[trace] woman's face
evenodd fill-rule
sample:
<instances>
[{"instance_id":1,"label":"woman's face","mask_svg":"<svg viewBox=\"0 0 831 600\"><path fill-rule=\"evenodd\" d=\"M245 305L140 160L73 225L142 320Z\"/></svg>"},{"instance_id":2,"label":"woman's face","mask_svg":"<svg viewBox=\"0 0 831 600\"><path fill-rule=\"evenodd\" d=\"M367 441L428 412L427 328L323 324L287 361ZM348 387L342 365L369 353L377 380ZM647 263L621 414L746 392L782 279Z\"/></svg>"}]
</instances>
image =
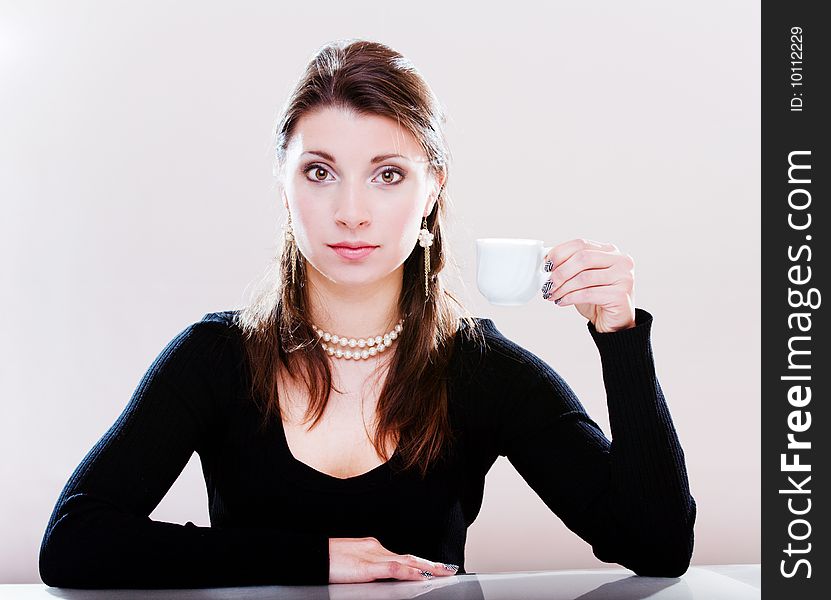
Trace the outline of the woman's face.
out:
<instances>
[{"instance_id":1,"label":"woman's face","mask_svg":"<svg viewBox=\"0 0 831 600\"><path fill-rule=\"evenodd\" d=\"M339 108L324 108L306 114L298 121L288 145L282 178L284 203L291 216L293 233L299 249L311 266L334 283L356 285L376 283L398 270L416 245L423 218L432 211L438 186L423 151L414 137L394 120L378 115L361 115ZM356 242L375 247L363 256L348 256L332 247L339 244Z\"/></svg>"}]
</instances>

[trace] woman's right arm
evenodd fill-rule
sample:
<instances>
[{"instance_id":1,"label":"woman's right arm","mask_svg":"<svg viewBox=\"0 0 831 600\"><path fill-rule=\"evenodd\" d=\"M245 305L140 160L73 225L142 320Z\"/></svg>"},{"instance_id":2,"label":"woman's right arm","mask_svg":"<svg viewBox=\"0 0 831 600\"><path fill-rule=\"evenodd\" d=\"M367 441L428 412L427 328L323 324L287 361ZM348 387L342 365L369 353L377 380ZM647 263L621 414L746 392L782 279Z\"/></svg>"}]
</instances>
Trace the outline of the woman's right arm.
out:
<instances>
[{"instance_id":1,"label":"woman's right arm","mask_svg":"<svg viewBox=\"0 0 831 600\"><path fill-rule=\"evenodd\" d=\"M323 535L299 534L271 528L223 528L199 527L188 521L185 525L151 520L149 516L178 477L193 454L221 424L219 408L226 380L233 372L230 328L221 322L201 321L188 326L165 347L146 372L121 415L82 460L64 487L48 523L40 549L39 568L42 580L49 586L83 588L189 588L279 584L327 584L329 576L329 539Z\"/></svg>"}]
</instances>

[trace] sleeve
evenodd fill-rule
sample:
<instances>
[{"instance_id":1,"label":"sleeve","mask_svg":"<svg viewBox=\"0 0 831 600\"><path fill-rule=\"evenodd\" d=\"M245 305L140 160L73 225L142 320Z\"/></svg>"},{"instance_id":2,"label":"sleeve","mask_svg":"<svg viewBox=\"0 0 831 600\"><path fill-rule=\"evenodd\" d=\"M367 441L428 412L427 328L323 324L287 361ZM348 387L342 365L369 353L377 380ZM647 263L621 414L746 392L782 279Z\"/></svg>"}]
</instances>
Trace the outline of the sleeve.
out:
<instances>
[{"instance_id":1,"label":"sleeve","mask_svg":"<svg viewBox=\"0 0 831 600\"><path fill-rule=\"evenodd\" d=\"M273 529L199 527L188 521L185 525L151 520L149 516L184 469L193 452L209 444L209 436L220 423L219 404L235 367L228 352L231 328L222 322L202 321L184 328L161 352L144 375L123 412L78 465L62 491L47 526L39 552L40 578L49 586L79 588L194 588L274 584L328 584L328 537Z\"/></svg>"},{"instance_id":2,"label":"sleeve","mask_svg":"<svg viewBox=\"0 0 831 600\"><path fill-rule=\"evenodd\" d=\"M503 352L514 357L513 392L506 395L496 428L497 453L506 457L550 509L572 530L591 545L595 556L603 562L617 563L643 576L678 577L688 569L693 551L696 504L690 493L683 452L655 371L650 339L652 315L638 307L634 328L599 334L590 323L586 323L600 353L612 438L611 443L587 413L567 383L543 360L508 340L502 341Z\"/></svg>"}]
</instances>

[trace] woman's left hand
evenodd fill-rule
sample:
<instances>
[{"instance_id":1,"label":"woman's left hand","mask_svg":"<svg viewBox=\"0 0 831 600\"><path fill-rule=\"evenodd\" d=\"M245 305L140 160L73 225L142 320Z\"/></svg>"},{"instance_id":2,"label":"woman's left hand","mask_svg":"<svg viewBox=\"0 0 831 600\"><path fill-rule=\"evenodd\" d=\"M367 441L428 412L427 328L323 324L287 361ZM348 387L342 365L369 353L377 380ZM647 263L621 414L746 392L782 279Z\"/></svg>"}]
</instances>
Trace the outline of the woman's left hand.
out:
<instances>
[{"instance_id":1,"label":"woman's left hand","mask_svg":"<svg viewBox=\"0 0 831 600\"><path fill-rule=\"evenodd\" d=\"M605 333L633 327L635 323L634 292L634 259L627 254L622 254L614 244L582 239L574 239L553 247L545 257L545 269L552 272L542 289L545 299L556 302L559 306L574 305L579 313L591 321L598 332Z\"/></svg>"}]
</instances>

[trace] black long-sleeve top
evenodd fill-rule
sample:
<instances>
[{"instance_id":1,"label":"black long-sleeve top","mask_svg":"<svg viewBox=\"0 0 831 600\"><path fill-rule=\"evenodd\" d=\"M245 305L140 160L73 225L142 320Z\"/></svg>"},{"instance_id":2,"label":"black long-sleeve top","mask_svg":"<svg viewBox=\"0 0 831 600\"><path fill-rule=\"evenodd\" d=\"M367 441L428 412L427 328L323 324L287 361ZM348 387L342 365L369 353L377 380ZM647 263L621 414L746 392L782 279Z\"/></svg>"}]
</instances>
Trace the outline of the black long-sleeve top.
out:
<instances>
[{"instance_id":1,"label":"black long-sleeve top","mask_svg":"<svg viewBox=\"0 0 831 600\"><path fill-rule=\"evenodd\" d=\"M696 503L690 493L683 453L655 372L650 337L652 314L638 307L634 328L600 334L589 321L587 326L600 354L611 428L611 443L566 383L545 361L501 334L490 319L478 319L485 334L485 345L460 334L449 372L449 413L456 439L451 460L440 461L422 481L416 473L392 469L399 456L359 476L341 479L322 473L292 457L279 417L266 430L258 430L260 414L247 390L241 333L231 311L209 313L177 334L152 362L120 416L82 460L61 492L44 534L39 557L40 578L49 586L87 588L165 588L328 583L330 537L376 537L387 550L459 565L464 574L466 530L480 511L486 475L498 456L505 456L563 524L589 543L600 561L620 564L640 575L676 577L687 571L692 553ZM200 457L209 499L210 527L154 521L148 518L196 451Z\"/></svg>"}]
</instances>

